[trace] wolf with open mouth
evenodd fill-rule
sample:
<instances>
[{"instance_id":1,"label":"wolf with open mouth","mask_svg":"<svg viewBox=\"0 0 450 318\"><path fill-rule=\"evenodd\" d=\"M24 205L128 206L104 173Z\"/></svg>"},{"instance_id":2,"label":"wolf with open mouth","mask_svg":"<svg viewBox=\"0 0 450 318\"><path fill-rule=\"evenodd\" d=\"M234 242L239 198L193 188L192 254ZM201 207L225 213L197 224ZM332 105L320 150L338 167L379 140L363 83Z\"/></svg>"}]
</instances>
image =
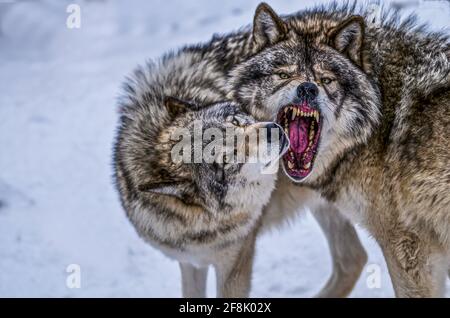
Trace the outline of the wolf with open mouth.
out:
<instances>
[{"instance_id":1,"label":"wolf with open mouth","mask_svg":"<svg viewBox=\"0 0 450 318\"><path fill-rule=\"evenodd\" d=\"M316 193L354 221L365 227L381 246L389 269L396 295L400 297L439 297L444 295L446 278L450 260L450 54L449 37L439 33L431 33L416 25L414 19L401 19L397 12L384 12L376 24L372 23L367 10L359 10L354 6L332 6L303 11L275 21L265 30L281 41L239 65L230 73L230 90L234 99L243 105L257 118L275 118L290 137L290 148L283 158L284 169L291 180ZM293 192L292 184L278 182L276 192L277 202L271 201L269 208L278 210L292 204L301 192Z\"/></svg>"},{"instance_id":2,"label":"wolf with open mouth","mask_svg":"<svg viewBox=\"0 0 450 318\"><path fill-rule=\"evenodd\" d=\"M203 192L173 182L180 178L179 167L173 166L168 157L167 143L156 141L156 134L170 130L170 122L163 96L170 96L193 105L197 108L197 115L210 114L205 123L213 123L219 127L226 123L233 125L234 120L221 122L222 112L230 112L234 105L239 105L233 97L229 97L228 72L240 63L275 45L285 37L286 28L283 22L267 4L260 4L256 10L253 24L236 32L214 37L206 43L189 45L176 52L167 54L156 64L151 63L139 68L126 80L124 93L120 101L121 117L115 151L115 176L124 207L128 214L134 218L133 223L143 236L181 250L178 256L186 254L179 238L184 236L189 241L200 241L198 251L205 251L205 240L214 238L218 231L206 231L195 222L199 210L183 208L202 199L209 201L208 210L217 206L216 212L224 209L215 203L217 194L233 192L236 199L242 199L242 205L249 210L249 215L258 216L260 207L269 201L270 209L265 210L256 229L269 229L297 214L300 205L310 199L305 191L299 192L297 186L290 187L290 191L284 191L284 183L277 181L275 192L269 198L265 196L274 185L259 183L258 188L264 192L255 191L252 196L248 194L252 187L238 182L231 183L227 191L212 191L204 187L216 183L211 173L203 176L195 172ZM318 206L308 206L324 232L329 245L333 263L331 275L324 287L319 293L319 297L342 297L349 294L359 277L367 258L354 227L333 207L325 203ZM248 240L237 238L233 253L216 244L216 251L223 254L214 261L218 278L218 295L247 297L249 292L254 243L256 231L246 236ZM204 297L206 293L206 274L208 261L198 264L192 257L182 259L181 266L184 297ZM221 232L235 232L236 228L245 228L241 217L231 223L226 219L214 242L224 242ZM180 204L167 209L161 209L152 205L159 195L146 192L161 192L161 203L168 194ZM269 111L267 116L259 114L258 122L272 122L277 119ZM305 99L306 103L300 112L307 112L313 105L312 99ZM249 206L250 197L257 198L257 208ZM214 112L199 109L215 103ZM256 108L247 113L252 118L259 113ZM185 224L174 231L172 225L180 222ZM285 178L284 172L267 178ZM224 169L219 169L219 179L226 175ZM221 215L229 220L233 215L228 212ZM148 181L162 180L158 186ZM270 31L275 28L283 31L275 34ZM298 143L294 147L299 148L300 140L290 137ZM227 273L227 264L235 269ZM292 195L291 200L286 200L286 193ZM186 120L181 127L187 126L190 121ZM192 223L184 222L193 217ZM154 153L161 156L157 158L152 157ZM266 179L258 172L257 177ZM172 221L168 219L167 215L172 215ZM217 224L212 217L212 225ZM155 217L154 222L147 219ZM320 136L317 130L315 136Z\"/></svg>"},{"instance_id":3,"label":"wolf with open mouth","mask_svg":"<svg viewBox=\"0 0 450 318\"><path fill-rule=\"evenodd\" d=\"M353 62L344 56L334 48L303 36L292 33L289 38L265 50L235 68L231 73L231 81L235 99L248 107L249 112L260 118L275 118L289 136L291 144L290 148L283 158L283 167L289 177L295 181L311 180L321 175L321 171L329 164L329 160L334 157L336 150L340 152L354 145L365 141L380 114L377 105L379 98L378 90L369 77ZM352 30L344 30L342 34L336 34L344 40Z\"/></svg>"}]
</instances>

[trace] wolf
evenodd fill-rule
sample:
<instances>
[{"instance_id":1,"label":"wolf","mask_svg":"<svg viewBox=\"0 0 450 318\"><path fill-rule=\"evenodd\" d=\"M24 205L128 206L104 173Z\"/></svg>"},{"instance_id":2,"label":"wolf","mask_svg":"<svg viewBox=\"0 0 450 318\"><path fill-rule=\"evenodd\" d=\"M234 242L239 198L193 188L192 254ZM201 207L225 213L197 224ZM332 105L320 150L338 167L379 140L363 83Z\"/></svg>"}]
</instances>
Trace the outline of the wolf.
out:
<instances>
[{"instance_id":1,"label":"wolf","mask_svg":"<svg viewBox=\"0 0 450 318\"><path fill-rule=\"evenodd\" d=\"M201 134L206 134L208 128L224 133L227 128L235 128L236 137L251 135L258 128L276 129L281 140L287 140L281 128L273 123L258 123L233 103L220 103L198 106L168 96L161 104L155 103L148 106L153 108L151 113L137 114L140 110L125 109L126 117L133 116L133 121L122 127L116 147L116 177L123 205L131 222L144 240L179 262L182 274L183 295L187 297L204 297L208 265L213 265L217 275L217 297L241 297L249 295L250 277L256 234L259 227L263 206L268 202L278 174L261 172L263 167L274 163L248 159L240 163L228 159L240 150L237 145L212 153L216 158L211 163L204 160L197 163L175 159L172 150L179 144L177 130L187 130L189 136L194 136L194 122L201 122ZM248 142L239 144L249 153L258 154L257 146L269 146L261 143L251 142L244 138ZM287 144L281 141L278 150L283 153ZM264 143L280 142L267 136Z\"/></svg>"},{"instance_id":2,"label":"wolf","mask_svg":"<svg viewBox=\"0 0 450 318\"><path fill-rule=\"evenodd\" d=\"M416 24L414 16L401 20L398 12L385 11L375 24L368 10L355 5L335 5L315 8L277 19L272 25L286 24L283 28L273 27L269 30L273 36L283 39L230 70L229 86L230 98L242 104L257 119L275 118L289 136L291 144L282 161L284 172L273 195L278 200L271 200L267 209L286 210L295 208L297 203L313 206L330 203L351 220L367 229L380 245L386 260L397 297L434 297L443 295L446 275L450 262L450 47L446 35L429 32Z\"/></svg>"},{"instance_id":3,"label":"wolf","mask_svg":"<svg viewBox=\"0 0 450 318\"><path fill-rule=\"evenodd\" d=\"M225 108L234 101L229 95L228 87L229 71L235 66L284 39L287 32L287 26L268 5L262 3L256 10L253 24L236 32L224 35L215 35L212 40L204 44L189 45L176 52L167 54L157 63L150 63L137 69L131 78L127 79L123 98L119 102L121 113L114 155L115 178L125 210L130 211L127 196L132 197L140 193L136 183L127 180L131 178L126 171L144 171L136 161L128 166L128 151L139 153L138 151L124 146L131 142L138 144L141 139L147 142L148 135L154 135L162 129L161 122L169 108L161 108L165 103L165 96L175 96L178 102L171 105L186 104L195 105L196 108L219 103ZM340 214L335 207L324 201L321 205L314 206L313 214L325 232L333 259L333 272L327 283L318 296L323 297L344 297L350 292L357 280L366 261L367 257L354 228L349 221ZM301 206L300 200L293 191L293 197L284 202L285 196L272 195L270 199L274 206L281 200L289 209L271 209L272 213L264 212L261 228L268 228L280 223L293 216ZM183 296L204 296L206 273L204 267L199 268L184 264L181 268L183 275ZM175 178L175 171L162 170L166 179ZM142 161L149 154L143 150L140 154ZM275 120L268 117L264 119L260 117L260 121L265 122ZM279 34L272 33L272 29L279 30ZM249 293L236 293L243 297ZM289 205L291 201L297 203ZM217 293L224 295L224 291Z\"/></svg>"}]
</instances>

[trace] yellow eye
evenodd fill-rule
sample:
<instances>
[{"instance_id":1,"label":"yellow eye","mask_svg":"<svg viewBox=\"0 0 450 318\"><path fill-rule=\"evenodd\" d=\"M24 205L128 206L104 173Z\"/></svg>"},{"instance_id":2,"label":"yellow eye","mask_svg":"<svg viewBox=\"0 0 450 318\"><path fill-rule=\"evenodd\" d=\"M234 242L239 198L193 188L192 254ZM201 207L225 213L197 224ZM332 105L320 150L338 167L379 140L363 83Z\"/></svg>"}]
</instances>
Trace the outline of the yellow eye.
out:
<instances>
[{"instance_id":1,"label":"yellow eye","mask_svg":"<svg viewBox=\"0 0 450 318\"><path fill-rule=\"evenodd\" d=\"M285 73L280 73L277 75L281 78L279 79L288 79L290 78L289 74Z\"/></svg>"},{"instance_id":2,"label":"yellow eye","mask_svg":"<svg viewBox=\"0 0 450 318\"><path fill-rule=\"evenodd\" d=\"M326 85L330 84L333 80L331 78L323 77L325 78L321 78L321 83Z\"/></svg>"},{"instance_id":3,"label":"yellow eye","mask_svg":"<svg viewBox=\"0 0 450 318\"><path fill-rule=\"evenodd\" d=\"M234 126L240 126L240 124L239 120L235 117L234 116L231 122Z\"/></svg>"}]
</instances>

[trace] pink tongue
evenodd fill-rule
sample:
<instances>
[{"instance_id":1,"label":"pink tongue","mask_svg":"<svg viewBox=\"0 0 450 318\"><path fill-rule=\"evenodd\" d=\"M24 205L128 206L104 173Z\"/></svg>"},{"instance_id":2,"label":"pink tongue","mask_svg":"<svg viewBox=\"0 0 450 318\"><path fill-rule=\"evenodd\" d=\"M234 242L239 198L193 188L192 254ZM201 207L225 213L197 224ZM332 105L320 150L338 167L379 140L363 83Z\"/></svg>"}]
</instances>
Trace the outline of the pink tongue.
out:
<instances>
[{"instance_id":1,"label":"pink tongue","mask_svg":"<svg viewBox=\"0 0 450 318\"><path fill-rule=\"evenodd\" d=\"M308 131L307 122L303 120L295 120L291 122L290 121L289 130L289 135L291 148L293 149L295 153L303 153L307 147L308 143Z\"/></svg>"}]
</instances>

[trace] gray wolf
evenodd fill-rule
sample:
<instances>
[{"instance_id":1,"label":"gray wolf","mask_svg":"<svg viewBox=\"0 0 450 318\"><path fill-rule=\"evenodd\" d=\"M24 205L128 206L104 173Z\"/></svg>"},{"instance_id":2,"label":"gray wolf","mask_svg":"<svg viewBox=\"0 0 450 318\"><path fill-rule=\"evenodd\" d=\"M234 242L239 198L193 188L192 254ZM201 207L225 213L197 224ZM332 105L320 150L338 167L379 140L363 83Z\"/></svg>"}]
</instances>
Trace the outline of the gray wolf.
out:
<instances>
[{"instance_id":1,"label":"gray wolf","mask_svg":"<svg viewBox=\"0 0 450 318\"><path fill-rule=\"evenodd\" d=\"M250 289L252 263L256 234L260 226L263 206L267 203L274 188L277 174L262 173L261 168L274 163L248 159L241 162L235 162L229 159L241 151L248 157L259 153L256 147L264 143L273 143L272 136L279 142L279 153L287 149L287 140L281 127L273 123L257 122L237 105L226 101L207 104L207 100L217 100L221 97L212 90L204 89L200 90L194 85L199 76L205 80L209 65L187 55L166 57L159 65L148 65L151 71L147 73L141 68L134 73L134 80L128 81L127 92L121 102L121 119L114 153L115 177L123 207L140 236L149 243L180 263L184 297L204 297L207 270L209 265L214 266L217 276L217 296L222 297L247 297ZM196 122L201 122L202 136L209 128L223 132L233 127L236 137L243 136L241 144L233 143L232 147L226 146L213 152L214 160L208 163L204 160L185 162L172 157L173 151L180 142L178 132L187 130L190 144L194 142L191 137L195 135ZM244 138L261 127L275 129L280 134L269 134L265 140ZM207 139L202 139L200 147L207 146ZM184 66L180 70L179 62ZM176 99L169 94L176 94ZM180 100L179 96L188 100Z\"/></svg>"},{"instance_id":2,"label":"gray wolf","mask_svg":"<svg viewBox=\"0 0 450 318\"><path fill-rule=\"evenodd\" d=\"M287 200L295 197L302 204L312 205L330 202L352 220L367 228L380 245L385 256L396 294L400 297L442 297L449 263L450 228L450 46L447 38L441 34L427 32L425 28L417 26L412 17L401 22L397 12L385 13L378 24L373 24L365 10L352 5L339 6L334 4L329 7L318 7L283 18L288 33L283 36L283 40L256 54L233 69L229 81L230 98L245 106L256 119L276 118L289 136L292 145L282 161L285 174L278 182L275 194L279 199L270 201L268 209L287 209L295 207L295 200ZM295 190L291 185L295 183L302 186Z\"/></svg>"},{"instance_id":3,"label":"gray wolf","mask_svg":"<svg viewBox=\"0 0 450 318\"><path fill-rule=\"evenodd\" d=\"M171 157L172 150L179 141L173 134L177 129L187 130L194 136L194 122L201 121L203 133L212 128L221 131L234 127L237 134L250 134L253 130L263 127L278 129L283 140L282 129L272 123L257 123L236 105L229 103L219 103L200 107L168 97L162 105L152 104L147 115L141 117L133 110L125 110L128 116L135 116L133 123L122 128L116 148L116 177L123 205L130 220L142 238L171 258L179 261L182 274L183 295L187 297L204 297L207 268L213 264L217 275L217 296L222 297L247 297L250 287L250 278L256 233L260 225L263 206L267 203L274 188L277 174L260 173L264 162L247 160L243 163L232 163L228 158L238 151L237 146L215 152L216 159L212 162L178 162ZM248 153L257 153L256 143L247 142L241 144ZM280 146L278 151L284 151L287 146Z\"/></svg>"},{"instance_id":4,"label":"gray wolf","mask_svg":"<svg viewBox=\"0 0 450 318\"><path fill-rule=\"evenodd\" d=\"M115 177L124 207L130 216L134 207L128 203L143 195L132 174L138 173L141 179L147 173L145 180L158 179L150 170L160 171L166 181L177 178L177 170L169 169L169 162L163 162L168 166L161 170L160 160L152 161L150 152L157 144L149 140L150 136L155 136L162 131L169 131L163 125L167 116L166 96L174 96L184 104L189 104L199 108L222 102L225 109L234 99L228 97L228 73L233 67L285 39L287 28L284 22L266 4L261 4L256 11L253 26L222 36L215 35L209 43L188 46L176 52L165 55L157 64L151 63L136 70L132 77L126 81L124 97L120 101L121 115L115 149ZM314 215L325 232L333 258L333 274L319 295L325 297L347 296L358 278L366 260L366 256L353 227L334 207L324 201L319 205L314 205ZM293 197L286 198L286 191L280 195L277 189L270 199L269 206L281 208L267 209L261 221L263 225L272 226L287 219L296 213L306 192L298 196L296 191L290 191ZM204 266L199 269L186 261L181 267L183 275L184 296L203 296L206 273ZM236 289L234 293L228 287L229 293L220 288L219 295L236 295L247 296L247 288ZM259 121L271 121L275 119L271 116L264 118L260 117ZM244 263L241 269L249 271L250 263ZM130 155L137 155L139 160L129 160ZM149 224L146 229L151 236L152 230ZM257 111L250 111L251 115L259 115ZM145 213L142 204L140 213ZM144 147L148 143L153 147ZM171 102L172 106L179 104Z\"/></svg>"}]
</instances>

